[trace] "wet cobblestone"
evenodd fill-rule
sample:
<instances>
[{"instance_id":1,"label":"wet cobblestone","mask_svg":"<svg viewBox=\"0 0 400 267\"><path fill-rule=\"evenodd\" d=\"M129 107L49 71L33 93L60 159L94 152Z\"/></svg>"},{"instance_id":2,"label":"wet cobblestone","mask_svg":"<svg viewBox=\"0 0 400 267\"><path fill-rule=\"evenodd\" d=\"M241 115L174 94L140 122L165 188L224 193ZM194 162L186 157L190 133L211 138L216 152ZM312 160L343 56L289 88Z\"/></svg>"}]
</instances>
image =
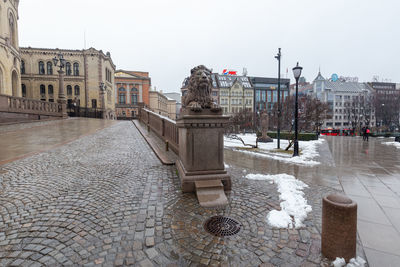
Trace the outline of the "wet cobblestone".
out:
<instances>
[{"instance_id":1,"label":"wet cobblestone","mask_svg":"<svg viewBox=\"0 0 400 267\"><path fill-rule=\"evenodd\" d=\"M229 167L233 183L233 191L228 194L230 205L223 209L205 209L199 206L194 194L181 194L175 167L161 165L156 157L131 122L122 122L94 134L47 152L0 166L0 266L16 265L21 266L66 266L83 265L124 266L128 265L149 266L316 266L327 264L320 256L321 197L335 190L330 188L312 185L304 192L313 209L305 223L306 227L299 229L273 229L267 225L265 219L268 212L279 207L279 197L275 186L265 182L244 179L243 168ZM235 236L221 238L213 236L204 230L203 225L208 218L215 215L224 215L238 220L242 225L242 230Z\"/></svg>"}]
</instances>

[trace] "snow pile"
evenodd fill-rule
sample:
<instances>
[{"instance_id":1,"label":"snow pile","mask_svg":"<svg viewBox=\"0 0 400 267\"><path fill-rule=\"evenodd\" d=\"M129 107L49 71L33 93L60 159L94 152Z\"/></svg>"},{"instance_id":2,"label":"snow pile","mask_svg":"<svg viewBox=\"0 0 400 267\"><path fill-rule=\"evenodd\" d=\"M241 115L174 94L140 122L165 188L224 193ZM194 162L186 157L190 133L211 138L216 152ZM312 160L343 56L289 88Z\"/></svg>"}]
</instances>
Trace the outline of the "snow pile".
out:
<instances>
[{"instance_id":1,"label":"snow pile","mask_svg":"<svg viewBox=\"0 0 400 267\"><path fill-rule=\"evenodd\" d=\"M384 142L381 144L388 145L392 145L399 149L400 149L400 142L396 142L394 141L392 142Z\"/></svg>"},{"instance_id":2,"label":"snow pile","mask_svg":"<svg viewBox=\"0 0 400 267\"><path fill-rule=\"evenodd\" d=\"M366 263L366 261L362 258L358 256L354 259L355 258L350 259L349 263L346 265L345 259L337 257L332 263L332 266L337 267L364 267Z\"/></svg>"},{"instance_id":3,"label":"snow pile","mask_svg":"<svg viewBox=\"0 0 400 267\"><path fill-rule=\"evenodd\" d=\"M235 149L238 151L256 156L270 158L276 160L283 161L288 163L305 165L312 166L320 164L320 162L313 160L315 158L319 156L317 149L319 145L326 141L322 139L310 141L299 141L300 156L296 157L292 157L292 154L284 153L280 152L276 150L277 146L277 139L273 139L273 142L267 143L258 143L258 149L251 151L247 150L237 149L238 148L249 148L249 146L244 146L240 140L232 139L224 136L224 146ZM249 134L245 135L239 134L236 136L240 138L247 144L256 145L256 134ZM288 140L281 140L281 148L285 149L288 146L289 142ZM292 146L289 151L293 151L293 146Z\"/></svg>"},{"instance_id":4,"label":"snow pile","mask_svg":"<svg viewBox=\"0 0 400 267\"><path fill-rule=\"evenodd\" d=\"M253 180L264 180L271 181L277 184L278 190L280 194L279 198L283 201L280 203L281 211L275 210L270 211L267 216L267 221L269 225L279 228L299 228L304 226L303 221L307 218L307 213L312 211L312 207L307 204L307 200L303 196L304 194L302 190L309 186L304 183L293 176L286 174L269 175L257 174L249 174L245 177Z\"/></svg>"}]
</instances>

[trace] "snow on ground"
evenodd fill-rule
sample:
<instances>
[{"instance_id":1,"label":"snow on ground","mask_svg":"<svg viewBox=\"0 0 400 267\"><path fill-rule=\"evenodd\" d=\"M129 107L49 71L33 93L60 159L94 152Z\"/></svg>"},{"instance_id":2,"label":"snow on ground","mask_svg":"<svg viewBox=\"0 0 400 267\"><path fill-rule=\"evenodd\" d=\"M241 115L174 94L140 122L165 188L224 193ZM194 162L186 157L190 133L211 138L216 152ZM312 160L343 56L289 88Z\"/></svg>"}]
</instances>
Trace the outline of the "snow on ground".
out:
<instances>
[{"instance_id":1,"label":"snow on ground","mask_svg":"<svg viewBox=\"0 0 400 267\"><path fill-rule=\"evenodd\" d=\"M400 149L400 142L397 142L394 141L390 142L383 142L382 144L386 145L390 145L394 146L399 149Z\"/></svg>"},{"instance_id":2,"label":"snow on ground","mask_svg":"<svg viewBox=\"0 0 400 267\"><path fill-rule=\"evenodd\" d=\"M337 257L332 263L332 266L337 267L361 267L365 266L366 262L364 259L358 256L356 258L352 258L346 266L346 264L345 260L342 258Z\"/></svg>"},{"instance_id":3,"label":"snow on ground","mask_svg":"<svg viewBox=\"0 0 400 267\"><path fill-rule=\"evenodd\" d=\"M237 151L250 154L256 156L271 158L276 160L283 161L289 163L313 166L321 163L314 159L319 156L317 149L318 145L322 144L326 140L322 139L311 141L299 141L299 145L300 155L297 157L292 157L292 153L286 153L280 152L276 150L277 146L277 139L273 139L273 142L267 143L258 143L258 149L250 151L251 150L243 150L239 148L249 148L249 146L244 146L240 140L232 139L225 136L224 139L224 146L235 149ZM237 136L241 138L247 144L256 145L256 134L238 134ZM290 141L281 139L280 145L281 149L285 149L288 145ZM289 151L293 152L293 145Z\"/></svg>"},{"instance_id":4,"label":"snow on ground","mask_svg":"<svg viewBox=\"0 0 400 267\"><path fill-rule=\"evenodd\" d=\"M299 228L304 226L303 222L306 218L308 213L312 211L312 207L307 204L307 200L303 196L304 192L301 190L309 186L294 177L294 176L286 174L269 175L257 174L248 174L246 178L254 180L264 180L271 181L277 184L278 190L280 194L279 198L283 201L280 203L281 211L275 210L270 211L267 216L267 223L273 227L282 228Z\"/></svg>"}]
</instances>

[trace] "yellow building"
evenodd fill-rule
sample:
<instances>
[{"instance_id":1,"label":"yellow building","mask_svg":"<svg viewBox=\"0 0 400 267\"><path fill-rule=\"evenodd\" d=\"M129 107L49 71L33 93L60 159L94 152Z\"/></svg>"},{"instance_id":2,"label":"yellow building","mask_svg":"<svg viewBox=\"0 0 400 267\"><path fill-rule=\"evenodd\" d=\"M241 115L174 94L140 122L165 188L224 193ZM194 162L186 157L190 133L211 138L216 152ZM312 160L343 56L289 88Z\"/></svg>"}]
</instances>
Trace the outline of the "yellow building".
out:
<instances>
[{"instance_id":1,"label":"yellow building","mask_svg":"<svg viewBox=\"0 0 400 267\"><path fill-rule=\"evenodd\" d=\"M23 97L53 102L57 102L59 91L59 67L54 65L53 58L61 52L65 60L64 75L64 91L69 108L72 105L84 108L102 109L103 105L103 92L100 88L100 84L104 83L105 87L104 98L104 105L106 112L104 118L115 118L114 74L115 70L115 66L112 61L110 53L105 54L101 51L91 48L84 50L71 50L24 47L20 49L21 58L21 93Z\"/></svg>"},{"instance_id":2,"label":"yellow building","mask_svg":"<svg viewBox=\"0 0 400 267\"><path fill-rule=\"evenodd\" d=\"M166 96L161 92L155 91L150 91L149 94L150 104L149 106L151 110L158 114L169 118L173 120L176 120L176 101Z\"/></svg>"},{"instance_id":3,"label":"yellow building","mask_svg":"<svg viewBox=\"0 0 400 267\"><path fill-rule=\"evenodd\" d=\"M250 82L248 77L242 76L237 76L239 77L232 76L216 75L219 86L220 107L223 109L224 114L230 115L241 112L246 109L249 112L253 112L253 94L254 90Z\"/></svg>"},{"instance_id":4,"label":"yellow building","mask_svg":"<svg viewBox=\"0 0 400 267\"><path fill-rule=\"evenodd\" d=\"M0 94L16 96L21 96L20 64L21 60L19 53L18 28L18 12L19 0L9 0L7 1L0 1Z\"/></svg>"}]
</instances>

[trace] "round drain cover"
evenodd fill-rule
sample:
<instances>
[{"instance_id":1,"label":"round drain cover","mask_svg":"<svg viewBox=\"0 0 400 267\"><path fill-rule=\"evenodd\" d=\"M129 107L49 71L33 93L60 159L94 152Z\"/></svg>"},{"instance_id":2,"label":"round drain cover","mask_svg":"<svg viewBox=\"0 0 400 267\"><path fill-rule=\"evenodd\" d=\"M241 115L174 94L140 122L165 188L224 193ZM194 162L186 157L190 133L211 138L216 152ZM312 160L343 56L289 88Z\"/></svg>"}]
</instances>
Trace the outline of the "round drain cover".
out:
<instances>
[{"instance_id":1,"label":"round drain cover","mask_svg":"<svg viewBox=\"0 0 400 267\"><path fill-rule=\"evenodd\" d=\"M222 237L223 236L231 236L236 234L239 233L239 232L241 228L241 224L237 221L231 218L222 216L213 216L206 221L204 225L205 230L210 233L216 236Z\"/></svg>"}]
</instances>

